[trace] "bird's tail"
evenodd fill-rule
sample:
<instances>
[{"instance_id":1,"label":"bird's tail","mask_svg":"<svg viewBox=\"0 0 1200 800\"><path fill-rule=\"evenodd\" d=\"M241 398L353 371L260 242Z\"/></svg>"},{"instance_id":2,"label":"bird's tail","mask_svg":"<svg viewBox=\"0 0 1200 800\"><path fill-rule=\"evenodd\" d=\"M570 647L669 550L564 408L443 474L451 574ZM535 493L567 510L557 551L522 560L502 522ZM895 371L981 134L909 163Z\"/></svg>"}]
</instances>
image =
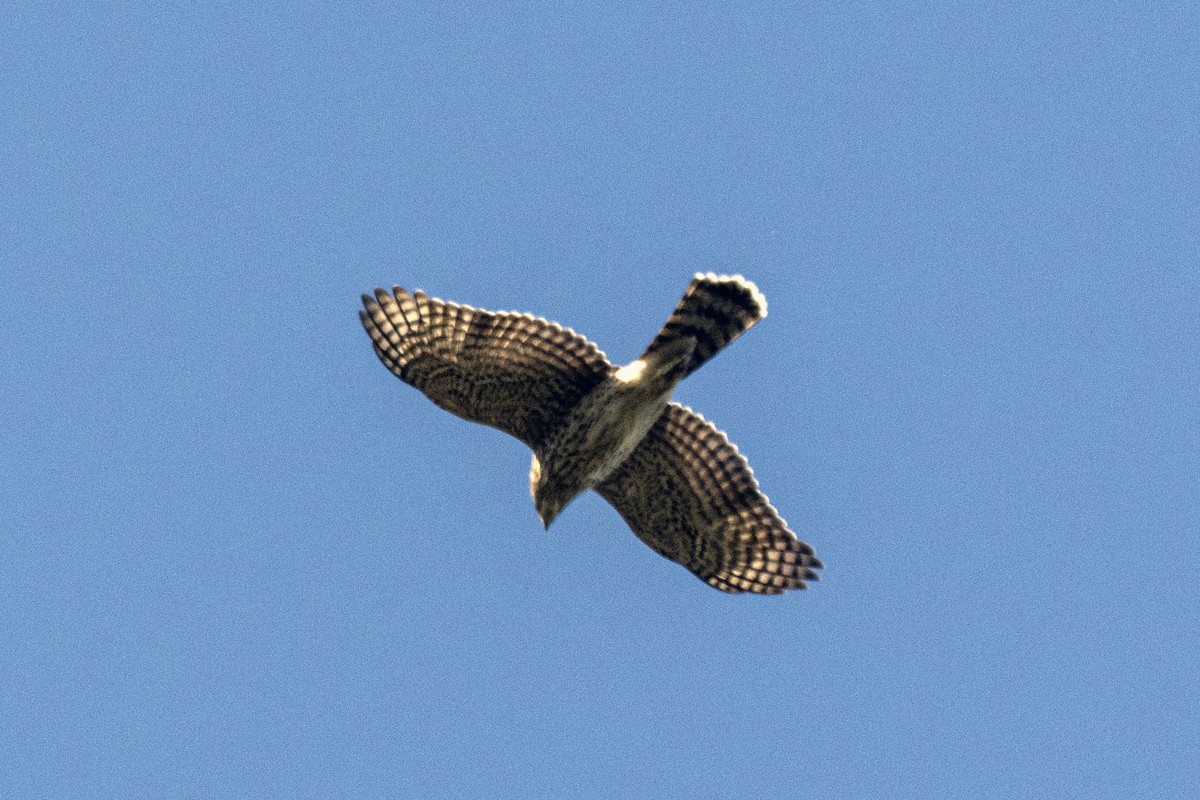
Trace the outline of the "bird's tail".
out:
<instances>
[{"instance_id":1,"label":"bird's tail","mask_svg":"<svg viewBox=\"0 0 1200 800\"><path fill-rule=\"evenodd\" d=\"M640 358L643 359L683 338L693 338L696 343L683 376L690 374L767 314L767 302L754 283L741 276L720 276L710 273L696 274L676 308L659 333Z\"/></svg>"}]
</instances>

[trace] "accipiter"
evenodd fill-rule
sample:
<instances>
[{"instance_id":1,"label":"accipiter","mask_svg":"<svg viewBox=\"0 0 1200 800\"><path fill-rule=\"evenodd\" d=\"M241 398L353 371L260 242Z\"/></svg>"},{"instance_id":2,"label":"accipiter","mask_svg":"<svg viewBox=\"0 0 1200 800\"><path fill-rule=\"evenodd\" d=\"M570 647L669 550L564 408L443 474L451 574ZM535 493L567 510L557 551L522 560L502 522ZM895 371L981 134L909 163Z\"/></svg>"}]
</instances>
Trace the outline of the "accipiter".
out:
<instances>
[{"instance_id":1,"label":"accipiter","mask_svg":"<svg viewBox=\"0 0 1200 800\"><path fill-rule=\"evenodd\" d=\"M695 412L669 399L676 384L766 315L766 300L753 283L743 277L697 274L657 337L637 360L617 369L593 343L568 328L528 314L486 311L396 288L364 296L361 320L383 365L441 407L465 419L498 428L518 438L533 450L530 483L537 514L547 528L564 507L581 492L592 487L614 507L643 542L721 591L775 594L807 586L822 565L810 546L796 538L760 490L748 464L723 433Z\"/></svg>"}]
</instances>

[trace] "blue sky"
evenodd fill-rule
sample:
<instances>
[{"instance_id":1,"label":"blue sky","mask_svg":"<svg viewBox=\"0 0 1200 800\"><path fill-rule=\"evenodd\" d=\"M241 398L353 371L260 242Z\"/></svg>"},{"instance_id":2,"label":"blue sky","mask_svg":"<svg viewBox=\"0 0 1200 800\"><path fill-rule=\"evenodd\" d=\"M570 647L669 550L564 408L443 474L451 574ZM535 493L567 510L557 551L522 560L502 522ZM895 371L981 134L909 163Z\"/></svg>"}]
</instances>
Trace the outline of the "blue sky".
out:
<instances>
[{"instance_id":1,"label":"blue sky","mask_svg":"<svg viewBox=\"0 0 1200 800\"><path fill-rule=\"evenodd\" d=\"M628 4L211 4L33 4L6 11L0 127L0 407L0 795L15 797L605 797L1174 798L1200 793L1198 418L1200 19L1192 4L728 4ZM638 355L697 270L746 274L769 298L770 317L683 384L676 396L716 422L747 455L772 502L827 563L821 584L778 598L726 597L644 548L595 494L579 499L544 533L527 494L528 453L516 440L445 414L379 366L355 317L359 293L394 282L483 308L531 310L586 333L619 362Z\"/></svg>"}]
</instances>

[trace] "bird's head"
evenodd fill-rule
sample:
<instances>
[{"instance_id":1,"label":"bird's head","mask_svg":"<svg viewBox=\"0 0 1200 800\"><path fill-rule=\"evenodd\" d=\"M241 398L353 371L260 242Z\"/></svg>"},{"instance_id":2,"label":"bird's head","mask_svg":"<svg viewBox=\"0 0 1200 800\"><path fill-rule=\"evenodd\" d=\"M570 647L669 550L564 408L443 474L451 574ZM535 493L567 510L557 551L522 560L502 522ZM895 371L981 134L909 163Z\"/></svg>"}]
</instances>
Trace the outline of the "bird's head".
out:
<instances>
[{"instance_id":1,"label":"bird's head","mask_svg":"<svg viewBox=\"0 0 1200 800\"><path fill-rule=\"evenodd\" d=\"M535 507L544 527L548 530L551 524L561 511L564 504L557 500L544 496L535 497Z\"/></svg>"},{"instance_id":2,"label":"bird's head","mask_svg":"<svg viewBox=\"0 0 1200 800\"><path fill-rule=\"evenodd\" d=\"M539 459L535 454L532 461L530 473L530 488L536 511L546 530L573 496L563 489L548 475L543 472Z\"/></svg>"}]
</instances>

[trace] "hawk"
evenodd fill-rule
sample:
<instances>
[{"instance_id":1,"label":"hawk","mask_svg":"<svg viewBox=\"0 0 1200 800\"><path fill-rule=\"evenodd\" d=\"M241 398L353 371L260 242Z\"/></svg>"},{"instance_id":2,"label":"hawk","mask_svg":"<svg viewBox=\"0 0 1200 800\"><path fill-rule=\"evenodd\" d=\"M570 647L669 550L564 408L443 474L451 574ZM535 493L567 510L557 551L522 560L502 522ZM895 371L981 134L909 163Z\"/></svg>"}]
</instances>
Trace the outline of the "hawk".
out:
<instances>
[{"instance_id":1,"label":"hawk","mask_svg":"<svg viewBox=\"0 0 1200 800\"><path fill-rule=\"evenodd\" d=\"M567 328L530 314L485 311L396 287L364 296L360 317L379 359L390 371L444 409L464 419L501 429L533 449L530 484L536 510L546 529L573 498L590 487L610 503L644 543L721 591L772 594L805 587L822 565L810 546L797 538L762 493L746 460L722 432L695 412L669 399L676 385L767 314L766 298L744 277L697 274L660 332L638 359L618 369L593 342Z\"/></svg>"}]
</instances>

